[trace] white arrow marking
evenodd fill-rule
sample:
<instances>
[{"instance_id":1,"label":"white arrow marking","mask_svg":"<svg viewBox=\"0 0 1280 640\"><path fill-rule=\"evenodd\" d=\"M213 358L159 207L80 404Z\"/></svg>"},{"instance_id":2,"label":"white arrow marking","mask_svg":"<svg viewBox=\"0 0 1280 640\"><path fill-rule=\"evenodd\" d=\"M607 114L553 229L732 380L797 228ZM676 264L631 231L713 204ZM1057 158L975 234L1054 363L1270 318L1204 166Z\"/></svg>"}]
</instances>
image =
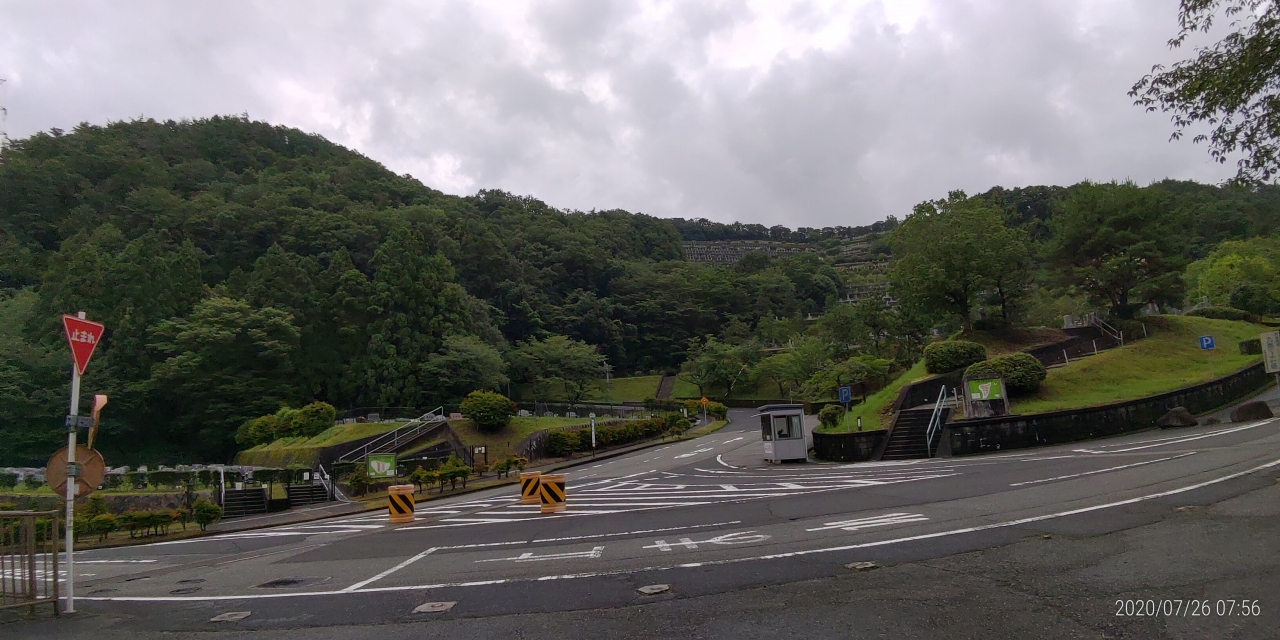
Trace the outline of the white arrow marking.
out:
<instances>
[{"instance_id":1,"label":"white arrow marking","mask_svg":"<svg viewBox=\"0 0 1280 640\"><path fill-rule=\"evenodd\" d=\"M503 561L526 562L583 558L596 559L600 558L605 547L603 546L596 546L591 551L553 554L539 556L535 555L531 552L526 552L517 557L479 560L475 561L478 563Z\"/></svg>"},{"instance_id":2,"label":"white arrow marking","mask_svg":"<svg viewBox=\"0 0 1280 640\"><path fill-rule=\"evenodd\" d=\"M827 523L822 527L805 529L810 532L838 529L849 531L897 524L924 521L929 519L921 514L892 513L879 516Z\"/></svg>"},{"instance_id":3,"label":"white arrow marking","mask_svg":"<svg viewBox=\"0 0 1280 640\"><path fill-rule=\"evenodd\" d=\"M674 456L675 459L681 459L695 456L702 453L708 452L712 450L712 448L702 448L689 453Z\"/></svg>"},{"instance_id":4,"label":"white arrow marking","mask_svg":"<svg viewBox=\"0 0 1280 640\"><path fill-rule=\"evenodd\" d=\"M697 549L699 545L713 544L720 545L729 545L748 544L768 540L771 536L764 534L756 534L753 530L722 535L698 542L686 537L680 538L678 542L669 543L664 540L656 540L654 544L642 547L646 549L657 549L661 551L671 551L673 547L680 546L690 549Z\"/></svg>"}]
</instances>

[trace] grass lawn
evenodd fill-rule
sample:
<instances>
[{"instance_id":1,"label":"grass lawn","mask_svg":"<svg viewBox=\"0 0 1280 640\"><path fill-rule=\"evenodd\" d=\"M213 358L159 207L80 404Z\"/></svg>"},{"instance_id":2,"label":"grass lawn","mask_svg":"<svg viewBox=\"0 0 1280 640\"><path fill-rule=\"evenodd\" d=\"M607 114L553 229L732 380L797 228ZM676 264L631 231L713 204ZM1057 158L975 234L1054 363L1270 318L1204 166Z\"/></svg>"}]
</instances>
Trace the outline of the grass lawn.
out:
<instances>
[{"instance_id":1,"label":"grass lawn","mask_svg":"<svg viewBox=\"0 0 1280 640\"><path fill-rule=\"evenodd\" d=\"M1061 330L1039 327L996 332L986 331L972 331L960 334L956 339L977 342L985 347L989 356L1001 355L1025 350L1035 347L1065 340L1071 337Z\"/></svg>"},{"instance_id":2,"label":"grass lawn","mask_svg":"<svg viewBox=\"0 0 1280 640\"><path fill-rule=\"evenodd\" d=\"M661 376L642 376L613 378L607 382L604 378L597 380L597 385L584 395L583 400L599 402L608 401L613 403L630 402L641 402L656 395L661 378ZM548 397L541 397L535 392L533 383L521 383L513 385L512 394L516 400L528 402L538 401L547 402L563 402L564 398L555 393Z\"/></svg>"},{"instance_id":3,"label":"grass lawn","mask_svg":"<svg viewBox=\"0 0 1280 640\"><path fill-rule=\"evenodd\" d=\"M292 465L308 466L314 464L322 448L388 432L408 424L402 421L389 421L374 423L356 423L336 425L313 437L295 437L278 439L268 444L258 445L237 453L235 463L269 467L286 467Z\"/></svg>"},{"instance_id":4,"label":"grass lawn","mask_svg":"<svg viewBox=\"0 0 1280 640\"><path fill-rule=\"evenodd\" d=\"M828 432L843 433L857 431L857 418L862 417L862 430L866 431L887 428L890 422L889 411L902 387L917 380L929 377L922 360L893 380L889 385L869 396L866 402L855 405L846 413L842 422L834 429L821 431Z\"/></svg>"},{"instance_id":5,"label":"grass lawn","mask_svg":"<svg viewBox=\"0 0 1280 640\"><path fill-rule=\"evenodd\" d=\"M490 464L516 453L512 449L531 433L542 429L589 424L589 418L575 418L515 417L508 427L497 433L488 433L481 431L470 419L450 420L450 426L468 446L486 446Z\"/></svg>"},{"instance_id":6,"label":"grass lawn","mask_svg":"<svg viewBox=\"0 0 1280 640\"><path fill-rule=\"evenodd\" d=\"M1166 316L1143 319L1154 331L1150 337L1050 370L1041 390L1034 396L1013 401L1012 409L1015 413L1028 414L1064 409L1092 406L1158 394L1224 376L1261 359L1260 355L1239 355L1239 341L1258 338L1259 334L1271 329L1250 323L1185 316ZM1201 335L1213 335L1217 347L1210 351L1200 349L1198 339Z\"/></svg>"}]
</instances>

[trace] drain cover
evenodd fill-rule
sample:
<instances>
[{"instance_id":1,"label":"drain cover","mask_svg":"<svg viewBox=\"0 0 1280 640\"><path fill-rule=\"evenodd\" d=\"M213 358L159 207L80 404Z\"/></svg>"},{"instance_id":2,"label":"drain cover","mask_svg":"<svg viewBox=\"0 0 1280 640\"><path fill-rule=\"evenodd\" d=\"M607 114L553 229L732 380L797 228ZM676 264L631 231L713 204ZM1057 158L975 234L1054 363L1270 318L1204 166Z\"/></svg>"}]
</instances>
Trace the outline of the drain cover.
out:
<instances>
[{"instance_id":1,"label":"drain cover","mask_svg":"<svg viewBox=\"0 0 1280 640\"><path fill-rule=\"evenodd\" d=\"M656 584L639 587L635 590L644 595L655 595L669 591L672 587L668 584Z\"/></svg>"},{"instance_id":2,"label":"drain cover","mask_svg":"<svg viewBox=\"0 0 1280 640\"><path fill-rule=\"evenodd\" d=\"M177 581L177 584L191 584L202 583L206 580L197 578L195 579L186 579Z\"/></svg>"},{"instance_id":3,"label":"drain cover","mask_svg":"<svg viewBox=\"0 0 1280 640\"><path fill-rule=\"evenodd\" d=\"M846 564L845 568L857 571L867 571L876 569L880 566L873 562L857 562Z\"/></svg>"},{"instance_id":4,"label":"drain cover","mask_svg":"<svg viewBox=\"0 0 1280 640\"><path fill-rule=\"evenodd\" d=\"M325 581L328 578L318 577L285 577L276 579L256 585L255 588L270 589L280 589L301 587Z\"/></svg>"},{"instance_id":5,"label":"drain cover","mask_svg":"<svg viewBox=\"0 0 1280 640\"><path fill-rule=\"evenodd\" d=\"M124 582L128 582L151 579L150 578L150 576L140 576L138 577L127 578Z\"/></svg>"},{"instance_id":6,"label":"drain cover","mask_svg":"<svg viewBox=\"0 0 1280 640\"><path fill-rule=\"evenodd\" d=\"M201 587L186 587L182 588L176 589L170 591L169 593L177 595L193 593L201 590Z\"/></svg>"},{"instance_id":7,"label":"drain cover","mask_svg":"<svg viewBox=\"0 0 1280 640\"><path fill-rule=\"evenodd\" d=\"M117 591L117 589L111 588L100 588L102 589L97 589L90 592L90 595L103 594Z\"/></svg>"},{"instance_id":8,"label":"drain cover","mask_svg":"<svg viewBox=\"0 0 1280 640\"><path fill-rule=\"evenodd\" d=\"M440 613L448 611L454 607L457 603L456 601L446 601L444 602L427 602L415 608L412 613Z\"/></svg>"}]
</instances>

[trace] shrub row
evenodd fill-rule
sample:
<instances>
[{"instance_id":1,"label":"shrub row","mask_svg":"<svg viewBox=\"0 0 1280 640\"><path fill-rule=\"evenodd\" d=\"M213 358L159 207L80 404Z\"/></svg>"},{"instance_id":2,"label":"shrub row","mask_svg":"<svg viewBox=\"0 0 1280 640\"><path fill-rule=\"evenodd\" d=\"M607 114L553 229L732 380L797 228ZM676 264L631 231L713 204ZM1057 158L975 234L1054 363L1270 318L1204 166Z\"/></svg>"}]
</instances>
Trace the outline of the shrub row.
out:
<instances>
[{"instance_id":1,"label":"shrub row","mask_svg":"<svg viewBox=\"0 0 1280 640\"><path fill-rule=\"evenodd\" d=\"M1186 315L1216 319L1240 321L1253 321L1257 320L1257 316L1246 311L1229 307L1215 306L1211 306L1189 311Z\"/></svg>"},{"instance_id":2,"label":"shrub row","mask_svg":"<svg viewBox=\"0 0 1280 640\"><path fill-rule=\"evenodd\" d=\"M596 446L600 448L623 445L660 436L669 433L684 433L692 424L680 414L670 414L661 418L621 421L597 424L596 433ZM551 431L548 435L547 454L554 456L568 456L575 452L591 451L591 432L589 428L584 429Z\"/></svg>"},{"instance_id":3,"label":"shrub row","mask_svg":"<svg viewBox=\"0 0 1280 640\"><path fill-rule=\"evenodd\" d=\"M946 373L964 368L986 359L986 349L980 344L968 341L955 340L933 343L925 347L924 352L925 367L927 372L935 374Z\"/></svg>"}]
</instances>

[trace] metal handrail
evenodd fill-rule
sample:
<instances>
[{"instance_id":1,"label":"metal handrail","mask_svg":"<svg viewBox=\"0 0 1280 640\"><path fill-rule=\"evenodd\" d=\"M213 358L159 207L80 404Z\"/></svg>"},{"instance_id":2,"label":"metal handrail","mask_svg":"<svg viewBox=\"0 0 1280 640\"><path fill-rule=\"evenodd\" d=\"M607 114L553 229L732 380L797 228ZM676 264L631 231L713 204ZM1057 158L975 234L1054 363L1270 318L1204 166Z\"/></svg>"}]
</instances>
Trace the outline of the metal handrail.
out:
<instances>
[{"instance_id":1,"label":"metal handrail","mask_svg":"<svg viewBox=\"0 0 1280 640\"><path fill-rule=\"evenodd\" d=\"M1105 321L1096 313L1091 313L1089 317L1090 324L1096 327L1119 342L1120 346L1124 346L1123 332L1117 329Z\"/></svg>"},{"instance_id":2,"label":"metal handrail","mask_svg":"<svg viewBox=\"0 0 1280 640\"><path fill-rule=\"evenodd\" d=\"M933 451L932 442L934 435L941 429L941 413L947 395L945 384L940 390L938 398L936 402L931 416L926 435L926 444L928 457L933 457Z\"/></svg>"},{"instance_id":3,"label":"metal handrail","mask_svg":"<svg viewBox=\"0 0 1280 640\"><path fill-rule=\"evenodd\" d=\"M392 450L397 449L402 439L411 439L420 434L425 427L432 426L445 419L444 414L444 407L440 406L416 418L405 425L379 437L344 454L337 459L341 461L347 461L366 457L372 453L381 453L387 445L391 445Z\"/></svg>"}]
</instances>

